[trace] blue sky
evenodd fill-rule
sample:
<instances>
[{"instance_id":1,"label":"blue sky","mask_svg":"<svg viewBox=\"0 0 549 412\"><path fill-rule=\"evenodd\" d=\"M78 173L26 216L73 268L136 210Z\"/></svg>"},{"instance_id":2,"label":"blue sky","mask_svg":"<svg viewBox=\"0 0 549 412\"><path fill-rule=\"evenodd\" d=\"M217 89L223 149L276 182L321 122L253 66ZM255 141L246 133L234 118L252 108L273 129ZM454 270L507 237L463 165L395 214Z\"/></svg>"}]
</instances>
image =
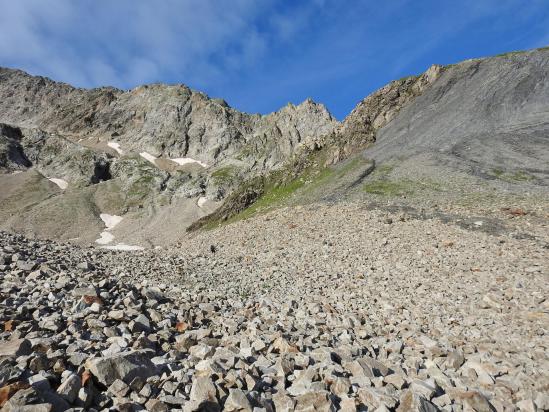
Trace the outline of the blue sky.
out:
<instances>
[{"instance_id":1,"label":"blue sky","mask_svg":"<svg viewBox=\"0 0 549 412\"><path fill-rule=\"evenodd\" d=\"M0 65L20 69L83 87L110 85L125 89L152 82L182 83L216 97L222 97L235 108L249 112L267 113L278 109L289 102L298 103L309 97L325 104L338 119L342 119L364 97L393 79L422 72L434 63L444 64L514 50L549 46L549 0L387 0L383 1L355 0L149 0L0 0Z\"/></svg>"}]
</instances>

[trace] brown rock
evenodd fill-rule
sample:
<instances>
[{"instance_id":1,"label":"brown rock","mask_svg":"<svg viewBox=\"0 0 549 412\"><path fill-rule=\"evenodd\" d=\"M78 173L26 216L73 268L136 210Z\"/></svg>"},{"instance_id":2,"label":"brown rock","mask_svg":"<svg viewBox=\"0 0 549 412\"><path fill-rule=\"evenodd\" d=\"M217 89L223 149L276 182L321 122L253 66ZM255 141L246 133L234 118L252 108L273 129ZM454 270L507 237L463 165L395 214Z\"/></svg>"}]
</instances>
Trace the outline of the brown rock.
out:
<instances>
[{"instance_id":1,"label":"brown rock","mask_svg":"<svg viewBox=\"0 0 549 412\"><path fill-rule=\"evenodd\" d=\"M9 385L3 386L5 387L0 388L0 407L1 407L18 391L22 389L26 389L30 387L27 383L18 381Z\"/></svg>"}]
</instances>

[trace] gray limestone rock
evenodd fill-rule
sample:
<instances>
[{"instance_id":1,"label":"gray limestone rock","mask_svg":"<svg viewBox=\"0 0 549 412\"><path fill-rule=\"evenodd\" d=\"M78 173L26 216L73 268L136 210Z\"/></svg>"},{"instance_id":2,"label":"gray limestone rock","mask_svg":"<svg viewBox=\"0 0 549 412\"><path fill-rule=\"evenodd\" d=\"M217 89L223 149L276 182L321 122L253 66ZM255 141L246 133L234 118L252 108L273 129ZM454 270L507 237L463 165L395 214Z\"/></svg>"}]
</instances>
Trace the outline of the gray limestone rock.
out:
<instances>
[{"instance_id":1,"label":"gray limestone rock","mask_svg":"<svg viewBox=\"0 0 549 412\"><path fill-rule=\"evenodd\" d=\"M130 351L102 357L89 359L86 363L86 368L96 377L98 381L104 385L111 385L117 378L129 384L135 377L147 378L156 374L157 370L155 366L146 352L136 351Z\"/></svg>"}]
</instances>

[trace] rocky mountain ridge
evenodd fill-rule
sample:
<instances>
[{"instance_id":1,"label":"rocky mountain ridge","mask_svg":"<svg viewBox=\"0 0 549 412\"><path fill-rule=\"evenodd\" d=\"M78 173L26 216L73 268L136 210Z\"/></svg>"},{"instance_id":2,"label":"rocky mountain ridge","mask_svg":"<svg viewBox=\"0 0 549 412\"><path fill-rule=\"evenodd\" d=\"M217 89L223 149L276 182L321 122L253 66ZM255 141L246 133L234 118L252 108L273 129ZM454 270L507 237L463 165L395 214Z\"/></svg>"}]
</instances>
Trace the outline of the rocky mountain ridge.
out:
<instances>
[{"instance_id":1,"label":"rocky mountain ridge","mask_svg":"<svg viewBox=\"0 0 549 412\"><path fill-rule=\"evenodd\" d=\"M66 209L84 208L89 231L97 234L103 225L99 217L101 213L129 217L116 229L122 237L138 237L148 245L154 245L161 236L159 226L179 233L194 222L218 210L209 220L225 220L243 210L273 189L307 185L348 159L355 159L345 187L355 188L381 163L399 163L397 170L407 173L419 165L431 175L445 174L458 175L463 172L488 179L525 180L531 183L543 182L547 174L542 161L548 149L543 134L547 128L545 70L549 52L542 49L504 56L468 61L446 67L434 65L423 74L394 81L362 100L342 122L335 120L324 106L309 99L298 105L290 104L269 115L246 114L231 108L222 99L212 99L185 86L155 84L124 91L108 87L88 90L77 88L16 70L0 69L0 133L0 167L6 172L0 178L5 186L25 184L28 191L40 192L34 188L41 176L53 183L44 193L21 205L9 189L3 197L4 228L23 228L28 235L52 236L51 230L41 230L51 218L53 208L65 222L72 222L75 215L67 216ZM54 234L65 239L80 237L66 223ZM483 114L507 121L504 137L497 123L484 121ZM477 159L471 162L463 150L470 145L475 146ZM490 157L482 154L489 139L496 154ZM462 129L463 133L450 137L444 124L452 124L452 132ZM343 195L349 190L339 190L333 182L328 190ZM134 226L150 227L143 235L132 230ZM488 138L473 133L476 123ZM522 147L517 146L517 133L523 135ZM501 104L490 103L490 92ZM428 131L413 128L430 124ZM23 172L24 176L10 177L13 172ZM27 178L27 172L39 174ZM511 109L516 114L505 117ZM535 74L529 81L528 72Z\"/></svg>"},{"instance_id":2,"label":"rocky mountain ridge","mask_svg":"<svg viewBox=\"0 0 549 412\"><path fill-rule=\"evenodd\" d=\"M274 141L279 153L268 153L272 164L288 156L290 149L308 136L327 134L333 130L338 123L323 106L308 100L296 106L290 104L276 112L265 116L243 113L231 108L223 100L210 98L203 93L194 91L183 85L170 85L155 84L143 86L127 91L112 88L80 89L41 77L31 76L18 70L0 69L0 97L3 103L0 109L0 122L27 128L35 128L62 136L82 144L105 149L109 141L117 142L126 151L147 152L156 157L174 158L193 157L211 166L246 149L253 154L254 145ZM240 156L246 160L245 150ZM253 138L260 140L254 143Z\"/></svg>"}]
</instances>

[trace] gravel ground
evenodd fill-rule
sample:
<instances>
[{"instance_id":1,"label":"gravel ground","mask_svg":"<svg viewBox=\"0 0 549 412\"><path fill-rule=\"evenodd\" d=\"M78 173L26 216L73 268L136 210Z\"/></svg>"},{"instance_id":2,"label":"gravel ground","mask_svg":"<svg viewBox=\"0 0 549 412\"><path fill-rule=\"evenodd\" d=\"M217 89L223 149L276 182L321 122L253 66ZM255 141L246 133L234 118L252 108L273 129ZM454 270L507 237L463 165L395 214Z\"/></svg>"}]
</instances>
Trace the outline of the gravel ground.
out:
<instances>
[{"instance_id":1,"label":"gravel ground","mask_svg":"<svg viewBox=\"0 0 549 412\"><path fill-rule=\"evenodd\" d=\"M5 410L65 410L69 408L104 410L263 410L532 411L549 409L548 288L549 230L538 223L532 236L516 236L517 231L485 231L488 221L479 220L466 227L427 217L419 219L405 213L366 209L360 204L314 205L279 210L211 231L194 234L173 248L133 252L115 252L35 240L0 232L0 318L5 330L0 335L0 402ZM513 216L513 227L532 225L529 215Z\"/></svg>"}]
</instances>

